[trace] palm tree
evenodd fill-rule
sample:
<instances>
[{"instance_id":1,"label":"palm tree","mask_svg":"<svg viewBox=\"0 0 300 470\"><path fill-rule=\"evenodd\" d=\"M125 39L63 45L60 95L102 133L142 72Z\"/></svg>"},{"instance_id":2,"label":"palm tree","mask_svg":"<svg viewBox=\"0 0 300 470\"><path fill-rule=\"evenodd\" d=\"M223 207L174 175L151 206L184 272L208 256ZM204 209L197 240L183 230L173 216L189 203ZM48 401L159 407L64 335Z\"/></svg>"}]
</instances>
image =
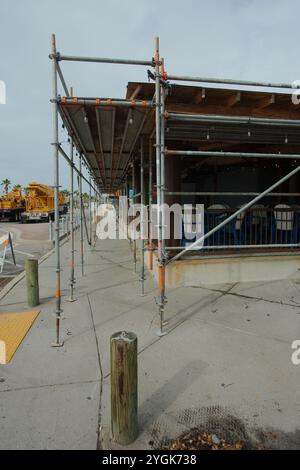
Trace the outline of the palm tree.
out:
<instances>
[{"instance_id":1,"label":"palm tree","mask_svg":"<svg viewBox=\"0 0 300 470\"><path fill-rule=\"evenodd\" d=\"M4 191L6 195L8 192L9 187L11 183L11 181L10 180L6 178L7 179L4 179L1 183L1 184L4 188Z\"/></svg>"},{"instance_id":2,"label":"palm tree","mask_svg":"<svg viewBox=\"0 0 300 470\"><path fill-rule=\"evenodd\" d=\"M83 193L82 194L82 201L84 206L87 207L89 203L89 194L85 192Z\"/></svg>"},{"instance_id":3,"label":"palm tree","mask_svg":"<svg viewBox=\"0 0 300 470\"><path fill-rule=\"evenodd\" d=\"M74 207L77 209L78 208L80 204L79 203L79 192L80 191L76 190L74 192Z\"/></svg>"}]
</instances>

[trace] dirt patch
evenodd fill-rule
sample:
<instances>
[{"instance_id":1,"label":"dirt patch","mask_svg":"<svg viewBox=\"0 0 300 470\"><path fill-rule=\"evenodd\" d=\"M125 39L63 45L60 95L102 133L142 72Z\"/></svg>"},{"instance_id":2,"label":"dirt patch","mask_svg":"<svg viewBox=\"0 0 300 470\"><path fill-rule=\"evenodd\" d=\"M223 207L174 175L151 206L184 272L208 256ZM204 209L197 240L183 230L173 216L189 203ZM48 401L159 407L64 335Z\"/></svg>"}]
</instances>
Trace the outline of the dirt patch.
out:
<instances>
[{"instance_id":1,"label":"dirt patch","mask_svg":"<svg viewBox=\"0 0 300 470\"><path fill-rule=\"evenodd\" d=\"M192 430L180 436L176 439L170 442L164 449L173 450L236 450L241 450L246 449L245 443L243 441L231 442L227 442L223 439L221 439L215 434L210 434L206 432L201 431L198 429L192 429Z\"/></svg>"},{"instance_id":2,"label":"dirt patch","mask_svg":"<svg viewBox=\"0 0 300 470\"><path fill-rule=\"evenodd\" d=\"M300 450L300 428L291 433L286 433L280 430L270 428L264 429L250 426L244 422L247 421L236 416L225 408L218 406L196 409L195 408L187 409L178 415L174 421L172 428L166 427L163 422L157 422L153 427L149 444L153 449L186 450L251 450L280 449L285 450L289 449L296 450Z\"/></svg>"}]
</instances>

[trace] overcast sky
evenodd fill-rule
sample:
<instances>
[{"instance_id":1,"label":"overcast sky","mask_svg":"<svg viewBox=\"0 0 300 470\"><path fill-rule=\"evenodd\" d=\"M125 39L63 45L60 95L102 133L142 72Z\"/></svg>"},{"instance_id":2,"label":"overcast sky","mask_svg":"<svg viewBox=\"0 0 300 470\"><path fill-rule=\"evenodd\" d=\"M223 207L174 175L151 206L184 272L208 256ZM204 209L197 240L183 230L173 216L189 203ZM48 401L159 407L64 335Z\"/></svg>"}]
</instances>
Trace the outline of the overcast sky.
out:
<instances>
[{"instance_id":1,"label":"overcast sky","mask_svg":"<svg viewBox=\"0 0 300 470\"><path fill-rule=\"evenodd\" d=\"M13 183L25 185L34 180L53 185L53 166L50 142L52 138L50 97L51 93L51 61L47 58L50 51L50 36L52 32L56 34L58 51L66 54L144 59L148 60L153 57L155 35L160 35L161 53L166 59L166 68L169 73L216 77L290 82L300 78L298 47L300 43L300 4L299 0L81 0L0 0L0 79L5 81L7 89L7 105L0 105L0 179L9 178ZM68 86L73 85L76 95L124 97L127 81L147 80L145 68L109 65L62 63L63 70ZM68 171L66 165L61 161L61 177L64 188L68 186ZM66 140L67 136L62 134L61 140Z\"/></svg>"}]
</instances>

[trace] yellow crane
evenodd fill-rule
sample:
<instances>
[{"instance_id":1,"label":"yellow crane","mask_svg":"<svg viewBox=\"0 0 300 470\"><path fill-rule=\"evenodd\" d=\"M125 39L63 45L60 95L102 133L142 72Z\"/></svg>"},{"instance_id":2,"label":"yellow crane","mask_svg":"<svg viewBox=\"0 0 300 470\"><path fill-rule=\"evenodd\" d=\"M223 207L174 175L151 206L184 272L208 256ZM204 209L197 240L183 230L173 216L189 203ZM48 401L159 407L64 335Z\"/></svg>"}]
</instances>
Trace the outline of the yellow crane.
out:
<instances>
[{"instance_id":1,"label":"yellow crane","mask_svg":"<svg viewBox=\"0 0 300 470\"><path fill-rule=\"evenodd\" d=\"M6 221L10 221L12 222L20 220L21 213L25 210L25 199L22 193L22 189L18 187L14 187L11 191L4 195L0 197L0 222Z\"/></svg>"},{"instance_id":2,"label":"yellow crane","mask_svg":"<svg viewBox=\"0 0 300 470\"><path fill-rule=\"evenodd\" d=\"M54 190L52 187L42 184L35 182L31 182L33 183L29 183L26 189L26 194L25 198L26 210L21 215L21 222L23 223L29 221L45 221L54 220ZM65 201L65 197L62 191L59 195L59 210L60 214L65 213L67 208Z\"/></svg>"}]
</instances>

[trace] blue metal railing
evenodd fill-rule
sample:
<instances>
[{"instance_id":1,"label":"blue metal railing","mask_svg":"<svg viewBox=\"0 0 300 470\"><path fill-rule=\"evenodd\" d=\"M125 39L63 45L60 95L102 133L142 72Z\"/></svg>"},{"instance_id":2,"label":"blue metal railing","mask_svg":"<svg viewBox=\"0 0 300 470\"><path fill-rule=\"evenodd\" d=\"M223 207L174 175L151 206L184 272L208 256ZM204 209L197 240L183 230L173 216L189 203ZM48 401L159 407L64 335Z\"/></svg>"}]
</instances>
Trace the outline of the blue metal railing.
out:
<instances>
[{"instance_id":1,"label":"blue metal railing","mask_svg":"<svg viewBox=\"0 0 300 470\"><path fill-rule=\"evenodd\" d=\"M211 251L223 249L227 250L259 248L297 249L300 242L300 207L290 207L284 204L280 204L274 207L255 206L243 212L233 220L206 239L203 247L196 248L198 250ZM206 233L219 224L230 215L236 211L236 208L208 208L204 214L204 233ZM188 237L183 224L183 233L181 246L188 246L196 239ZM192 224L195 231L195 224Z\"/></svg>"}]
</instances>

